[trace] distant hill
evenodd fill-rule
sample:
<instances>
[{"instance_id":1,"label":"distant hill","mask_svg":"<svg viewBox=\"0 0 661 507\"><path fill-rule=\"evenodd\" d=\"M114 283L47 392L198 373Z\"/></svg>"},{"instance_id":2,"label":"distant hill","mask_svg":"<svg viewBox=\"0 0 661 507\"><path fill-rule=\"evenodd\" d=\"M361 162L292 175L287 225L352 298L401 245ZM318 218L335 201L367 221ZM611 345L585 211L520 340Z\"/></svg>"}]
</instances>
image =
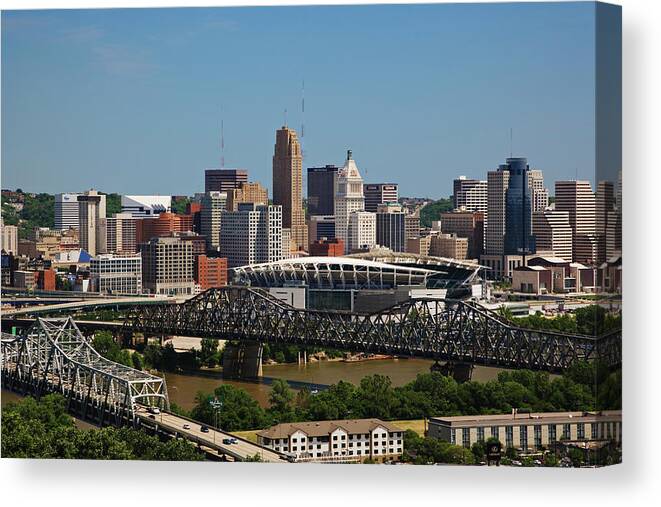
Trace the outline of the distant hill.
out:
<instances>
[{"instance_id":1,"label":"distant hill","mask_svg":"<svg viewBox=\"0 0 661 507\"><path fill-rule=\"evenodd\" d=\"M421 227L431 227L432 221L440 220L440 214L447 211L451 211L453 208L453 202L451 198L444 198L428 204L423 207L420 212Z\"/></svg>"}]
</instances>

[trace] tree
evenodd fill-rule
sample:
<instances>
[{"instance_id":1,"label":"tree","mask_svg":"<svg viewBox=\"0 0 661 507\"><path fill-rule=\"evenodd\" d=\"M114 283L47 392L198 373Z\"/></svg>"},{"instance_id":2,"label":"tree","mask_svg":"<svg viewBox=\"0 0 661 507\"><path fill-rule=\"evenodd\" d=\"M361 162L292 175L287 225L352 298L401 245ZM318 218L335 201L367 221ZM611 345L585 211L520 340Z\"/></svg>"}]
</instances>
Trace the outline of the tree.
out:
<instances>
[{"instance_id":1,"label":"tree","mask_svg":"<svg viewBox=\"0 0 661 507\"><path fill-rule=\"evenodd\" d=\"M209 367L215 367L218 363L218 341L213 339L203 338L201 341L201 348L199 356L202 364Z\"/></svg>"},{"instance_id":2,"label":"tree","mask_svg":"<svg viewBox=\"0 0 661 507\"><path fill-rule=\"evenodd\" d=\"M454 208L452 198L444 198L428 204L423 207L420 212L420 222L422 227L431 227L433 221L439 220L441 213L452 210Z\"/></svg>"},{"instance_id":3,"label":"tree","mask_svg":"<svg viewBox=\"0 0 661 507\"><path fill-rule=\"evenodd\" d=\"M141 354L135 351L132 355L132 366L137 370L142 370L144 366L144 363Z\"/></svg>"},{"instance_id":4,"label":"tree","mask_svg":"<svg viewBox=\"0 0 661 507\"><path fill-rule=\"evenodd\" d=\"M357 408L359 417L373 417L383 419L390 419L396 406L396 397L391 385L391 381L389 377L381 375L373 375L362 378L359 389L356 394L358 399Z\"/></svg>"},{"instance_id":5,"label":"tree","mask_svg":"<svg viewBox=\"0 0 661 507\"><path fill-rule=\"evenodd\" d=\"M293 414L293 408L292 403L294 399L294 394L286 381L282 379L275 379L272 384L269 396L270 409L280 422L291 419Z\"/></svg>"}]
</instances>

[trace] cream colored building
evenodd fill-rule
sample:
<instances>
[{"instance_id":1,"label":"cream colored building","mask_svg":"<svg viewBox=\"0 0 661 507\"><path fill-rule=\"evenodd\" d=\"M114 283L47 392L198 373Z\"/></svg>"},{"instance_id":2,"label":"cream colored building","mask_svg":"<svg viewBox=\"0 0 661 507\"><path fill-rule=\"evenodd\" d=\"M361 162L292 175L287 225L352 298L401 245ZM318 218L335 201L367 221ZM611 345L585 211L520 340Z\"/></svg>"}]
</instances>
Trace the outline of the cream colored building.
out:
<instances>
[{"instance_id":1,"label":"cream colored building","mask_svg":"<svg viewBox=\"0 0 661 507\"><path fill-rule=\"evenodd\" d=\"M620 444L622 440L622 411L518 413L515 409L511 414L443 417L429 418L428 436L469 448L476 442L496 438L503 444L504 448L512 448L524 451L538 450L544 447L549 447L559 441L612 441Z\"/></svg>"},{"instance_id":2,"label":"cream colored building","mask_svg":"<svg viewBox=\"0 0 661 507\"><path fill-rule=\"evenodd\" d=\"M5 225L1 218L0 219L1 237L0 250L3 250L7 253L11 253L14 255L18 255L18 227L13 225Z\"/></svg>"},{"instance_id":3,"label":"cream colored building","mask_svg":"<svg viewBox=\"0 0 661 507\"><path fill-rule=\"evenodd\" d=\"M370 250L376 246L376 220L377 214L364 211L354 211L349 215L348 230L347 232L348 242L346 249L348 253L364 250Z\"/></svg>"},{"instance_id":4,"label":"cream colored building","mask_svg":"<svg viewBox=\"0 0 661 507\"><path fill-rule=\"evenodd\" d=\"M257 432L258 443L280 452L288 453L296 457L296 461L305 462L359 462L367 458L380 461L398 459L404 451L403 430L393 424L376 419L353 419L345 420L317 421L279 424L265 430Z\"/></svg>"},{"instance_id":5,"label":"cream colored building","mask_svg":"<svg viewBox=\"0 0 661 507\"><path fill-rule=\"evenodd\" d=\"M433 256L450 258L460 260L464 260L467 258L468 246L468 239L459 237L455 234L442 234L431 235L431 238L429 250L429 255Z\"/></svg>"},{"instance_id":6,"label":"cream colored building","mask_svg":"<svg viewBox=\"0 0 661 507\"><path fill-rule=\"evenodd\" d=\"M569 214L567 211L545 210L543 211L533 212L532 223L533 233L536 239L536 249L539 251L553 252L553 255L568 261L572 261L572 230L569 220Z\"/></svg>"},{"instance_id":7,"label":"cream colored building","mask_svg":"<svg viewBox=\"0 0 661 507\"><path fill-rule=\"evenodd\" d=\"M80 247L92 256L100 252L102 246L105 241L104 232L100 226L99 220L106 217L106 196L100 194L94 190L90 190L77 196L79 207L79 231Z\"/></svg>"},{"instance_id":8,"label":"cream colored building","mask_svg":"<svg viewBox=\"0 0 661 507\"><path fill-rule=\"evenodd\" d=\"M352 157L352 153L350 149L347 153L347 159L344 165L338 172L335 182L335 201L334 205L335 215L335 237L344 241L345 247L345 253L351 252L350 248L349 225L350 215L355 212L364 210L364 205L363 180L355 162Z\"/></svg>"},{"instance_id":9,"label":"cream colored building","mask_svg":"<svg viewBox=\"0 0 661 507\"><path fill-rule=\"evenodd\" d=\"M237 211L239 203L251 203L264 205L268 205L268 191L258 182L243 182L239 184L239 188L232 189L227 192L227 198L226 209L229 211Z\"/></svg>"}]
</instances>

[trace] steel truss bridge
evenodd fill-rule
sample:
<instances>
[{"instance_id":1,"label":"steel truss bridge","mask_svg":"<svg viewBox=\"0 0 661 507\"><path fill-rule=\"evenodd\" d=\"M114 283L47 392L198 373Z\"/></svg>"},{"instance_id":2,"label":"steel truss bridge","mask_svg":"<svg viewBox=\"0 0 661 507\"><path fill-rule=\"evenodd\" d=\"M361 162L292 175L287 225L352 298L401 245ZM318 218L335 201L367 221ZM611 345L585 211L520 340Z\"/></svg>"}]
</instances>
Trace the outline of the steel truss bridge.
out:
<instances>
[{"instance_id":1,"label":"steel truss bridge","mask_svg":"<svg viewBox=\"0 0 661 507\"><path fill-rule=\"evenodd\" d=\"M124 324L123 333L142 333L146 336L181 335L249 342L331 348L350 351L428 358L443 361L507 368L523 368L553 372L561 372L576 362L600 360L603 364L613 367L621 364L621 330L602 336L573 335L515 327L491 311L471 302L412 299L379 312L367 314L348 312L297 309L258 289L243 287L227 287L209 290L183 303L133 307Z\"/></svg>"},{"instance_id":2,"label":"steel truss bridge","mask_svg":"<svg viewBox=\"0 0 661 507\"><path fill-rule=\"evenodd\" d=\"M3 387L25 394L41 395L51 393L60 393L66 398L69 411L101 425L108 424L121 425L134 423L138 405L158 406L165 410L170 407L164 379L108 360L93 349L88 339L84 337L71 317L64 319L48 319L38 318L25 334L18 336L2 333L1 346Z\"/></svg>"}]
</instances>

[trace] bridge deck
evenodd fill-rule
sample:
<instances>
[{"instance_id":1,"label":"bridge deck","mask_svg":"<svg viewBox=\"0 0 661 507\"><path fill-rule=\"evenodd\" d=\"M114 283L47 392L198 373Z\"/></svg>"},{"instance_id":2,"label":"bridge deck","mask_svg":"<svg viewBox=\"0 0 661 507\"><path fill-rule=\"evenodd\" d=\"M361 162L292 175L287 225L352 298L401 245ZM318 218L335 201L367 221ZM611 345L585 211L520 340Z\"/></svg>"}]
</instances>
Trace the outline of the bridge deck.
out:
<instances>
[{"instance_id":1,"label":"bridge deck","mask_svg":"<svg viewBox=\"0 0 661 507\"><path fill-rule=\"evenodd\" d=\"M136 416L143 425L159 426L168 431L179 435L193 442L219 451L242 461L257 454L265 462L286 462L284 455L235 436L229 433L209 427L209 433L202 432L200 423L169 412L164 411L156 415L149 413L146 407L139 405L136 409ZM233 438L237 440L237 444L224 444L223 439ZM191 429L184 429L184 424L189 424Z\"/></svg>"}]
</instances>

